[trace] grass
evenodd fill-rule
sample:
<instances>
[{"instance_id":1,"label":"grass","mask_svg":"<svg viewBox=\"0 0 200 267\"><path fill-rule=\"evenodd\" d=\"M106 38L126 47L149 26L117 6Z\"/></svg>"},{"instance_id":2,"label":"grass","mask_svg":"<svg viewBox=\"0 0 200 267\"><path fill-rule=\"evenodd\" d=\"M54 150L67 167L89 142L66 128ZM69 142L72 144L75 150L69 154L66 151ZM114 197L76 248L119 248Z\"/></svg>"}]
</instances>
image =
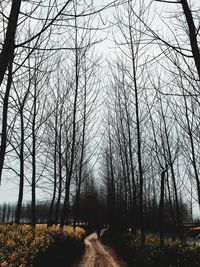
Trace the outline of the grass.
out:
<instances>
[{"instance_id":1,"label":"grass","mask_svg":"<svg viewBox=\"0 0 200 267\"><path fill-rule=\"evenodd\" d=\"M200 247L197 245L182 244L178 241L174 241L170 239L165 240L164 246L159 246L159 239L158 235L152 234L147 234L146 239L145 245L141 247L139 237L140 236L131 234L123 234L119 236L110 232L106 232L103 239L106 243L112 245L115 249L119 256L127 262L130 267L134 266L135 267L200 267Z\"/></svg>"}]
</instances>

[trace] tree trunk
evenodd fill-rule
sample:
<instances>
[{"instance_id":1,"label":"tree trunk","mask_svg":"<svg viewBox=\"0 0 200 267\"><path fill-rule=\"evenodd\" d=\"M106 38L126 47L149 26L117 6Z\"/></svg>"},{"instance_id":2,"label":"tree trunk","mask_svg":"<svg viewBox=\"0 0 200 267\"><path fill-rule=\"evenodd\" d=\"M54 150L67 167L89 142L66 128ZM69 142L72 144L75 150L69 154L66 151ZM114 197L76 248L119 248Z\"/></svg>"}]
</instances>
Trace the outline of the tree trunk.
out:
<instances>
[{"instance_id":1,"label":"tree trunk","mask_svg":"<svg viewBox=\"0 0 200 267\"><path fill-rule=\"evenodd\" d=\"M163 217L164 213L164 188L165 182L164 184L165 178L165 171L163 170L161 174L161 180L160 195L159 212L159 220L160 236L160 246L163 246L164 244L164 215Z\"/></svg>"},{"instance_id":2,"label":"tree trunk","mask_svg":"<svg viewBox=\"0 0 200 267\"><path fill-rule=\"evenodd\" d=\"M63 228L65 220L67 209L68 206L69 208L69 197L70 191L69 193L71 181L73 173L74 163L75 154L76 134L76 121L77 105L79 86L79 63L80 65L79 58L78 39L77 17L75 15L75 92L73 106L73 110L72 129L72 144L71 149L69 173L68 173L67 169L68 169L66 165L66 177L65 194L63 208L62 207L61 223L60 227ZM67 160L67 155L66 158Z\"/></svg>"},{"instance_id":3,"label":"tree trunk","mask_svg":"<svg viewBox=\"0 0 200 267\"><path fill-rule=\"evenodd\" d=\"M197 39L197 33L196 29L192 15L192 13L188 5L188 4L187 0L182 0L180 1L182 5L182 6L185 16L188 26L189 30L189 34L190 42L195 63L199 78L200 80L200 54Z\"/></svg>"},{"instance_id":4,"label":"tree trunk","mask_svg":"<svg viewBox=\"0 0 200 267\"><path fill-rule=\"evenodd\" d=\"M56 196L57 178L57 150L58 128L57 130L58 124L58 99L56 105L55 122L55 129L54 146L54 177L53 192L52 199L51 201L49 213L48 226L51 226L53 223L53 219L54 205Z\"/></svg>"},{"instance_id":5,"label":"tree trunk","mask_svg":"<svg viewBox=\"0 0 200 267\"><path fill-rule=\"evenodd\" d=\"M12 64L14 52L14 47L15 37L17 25L18 18L20 10L21 2L21 0L13 0L12 3L10 14L8 20L8 25L6 33L5 40L3 46L2 51L0 55L0 85L1 85L4 78L5 73L7 69L9 63Z\"/></svg>"},{"instance_id":6,"label":"tree trunk","mask_svg":"<svg viewBox=\"0 0 200 267\"><path fill-rule=\"evenodd\" d=\"M36 106L37 96L36 97L37 90L37 84L35 84L34 92L33 107L33 113L32 130L32 183L31 187L32 195L31 212L31 223L33 227L35 227L36 221L36 183L36 135L35 131L36 115L37 109L36 111L37 105Z\"/></svg>"},{"instance_id":7,"label":"tree trunk","mask_svg":"<svg viewBox=\"0 0 200 267\"><path fill-rule=\"evenodd\" d=\"M6 148L7 134L7 119L8 105L8 101L10 93L10 89L12 81L12 66L14 55L14 48L15 36L17 25L18 18L20 10L21 2L21 0L14 0L16 1L12 1L12 4L10 13L8 21L8 25L6 33L5 39L0 57L0 87L1 85L8 66L9 68L8 78L6 90L3 102L3 117L2 126L0 154L0 183L1 181L3 168Z\"/></svg>"},{"instance_id":8,"label":"tree trunk","mask_svg":"<svg viewBox=\"0 0 200 267\"><path fill-rule=\"evenodd\" d=\"M21 106L20 109L21 128L21 139L20 156L20 178L19 189L18 200L16 210L15 219L15 223L18 224L20 223L21 215L22 203L23 199L24 181L24 123L23 110L23 106Z\"/></svg>"},{"instance_id":9,"label":"tree trunk","mask_svg":"<svg viewBox=\"0 0 200 267\"><path fill-rule=\"evenodd\" d=\"M74 223L74 227L76 223L79 215L80 209L80 203L81 193L80 195L82 180L82 175L83 163L85 147L85 143L86 125L86 120L87 102L87 88L86 86L87 78L85 75L84 97L84 108L83 121L82 138L81 151L81 155L79 165L78 183L78 186L76 194L75 205ZM86 70L85 73L86 75Z\"/></svg>"},{"instance_id":10,"label":"tree trunk","mask_svg":"<svg viewBox=\"0 0 200 267\"><path fill-rule=\"evenodd\" d=\"M7 123L8 107L8 103L10 92L11 87L12 83L12 63L11 61L8 67L8 77L7 81L6 90L3 101L3 110L2 127L1 138L0 155L0 182L1 184L1 179L3 168L5 155L6 151L7 139Z\"/></svg>"},{"instance_id":11,"label":"tree trunk","mask_svg":"<svg viewBox=\"0 0 200 267\"><path fill-rule=\"evenodd\" d=\"M59 178L58 193L57 204L56 202L55 219L55 223L58 224L59 219L60 205L62 190L62 124L61 119L60 117L60 122L59 137L58 148L59 152L58 153L58 160ZM62 117L62 110L60 116Z\"/></svg>"}]
</instances>

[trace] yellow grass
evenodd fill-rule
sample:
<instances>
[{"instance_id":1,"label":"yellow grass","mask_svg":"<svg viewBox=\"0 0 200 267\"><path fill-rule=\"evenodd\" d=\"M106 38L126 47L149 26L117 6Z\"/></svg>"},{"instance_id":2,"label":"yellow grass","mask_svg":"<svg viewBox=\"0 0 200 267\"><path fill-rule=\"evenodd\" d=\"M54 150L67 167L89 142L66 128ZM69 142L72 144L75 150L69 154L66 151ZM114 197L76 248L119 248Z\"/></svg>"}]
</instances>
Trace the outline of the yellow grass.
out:
<instances>
[{"instance_id":1,"label":"yellow grass","mask_svg":"<svg viewBox=\"0 0 200 267\"><path fill-rule=\"evenodd\" d=\"M67 236L73 236L77 238L81 238L85 232L83 228L77 227L75 229L71 226L64 226L63 231L59 230L59 226L53 226L49 228L45 224L40 225L38 224L34 230L30 225L0 225L0 266L3 267L7 266L10 267L18 266L20 267L31 266L30 263L33 258L37 255L39 251L45 251L50 245L54 241L53 237L57 234L62 233Z\"/></svg>"}]
</instances>

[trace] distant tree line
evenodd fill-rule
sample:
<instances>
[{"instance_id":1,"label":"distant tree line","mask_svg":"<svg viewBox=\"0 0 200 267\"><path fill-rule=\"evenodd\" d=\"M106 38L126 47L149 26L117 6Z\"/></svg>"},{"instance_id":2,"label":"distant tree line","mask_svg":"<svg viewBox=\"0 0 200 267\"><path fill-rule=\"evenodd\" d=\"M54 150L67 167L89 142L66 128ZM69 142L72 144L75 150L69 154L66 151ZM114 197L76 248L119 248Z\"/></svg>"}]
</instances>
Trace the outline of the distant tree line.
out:
<instances>
[{"instance_id":1,"label":"distant tree line","mask_svg":"<svg viewBox=\"0 0 200 267\"><path fill-rule=\"evenodd\" d=\"M106 208L101 199L99 193L94 184L93 180L87 180L81 193L81 199L79 207L79 212L76 218L76 221L74 221L74 213L76 206L76 202L75 198L72 199L70 204L68 217L69 216L68 223L73 225L85 223L89 225L94 227L98 224L102 225L108 224ZM51 210L51 200L47 201L37 202L35 207L36 211L36 220L35 218L36 223L42 223L49 224L49 214ZM15 215L16 207L17 203L12 204L8 203L0 204L0 223L15 223ZM31 224L32 220L32 202L27 202L22 205L20 223L26 223ZM54 224L61 224L62 210L60 210L58 216L54 211L52 215L52 220ZM53 207L53 210L56 211L56 202Z\"/></svg>"}]
</instances>

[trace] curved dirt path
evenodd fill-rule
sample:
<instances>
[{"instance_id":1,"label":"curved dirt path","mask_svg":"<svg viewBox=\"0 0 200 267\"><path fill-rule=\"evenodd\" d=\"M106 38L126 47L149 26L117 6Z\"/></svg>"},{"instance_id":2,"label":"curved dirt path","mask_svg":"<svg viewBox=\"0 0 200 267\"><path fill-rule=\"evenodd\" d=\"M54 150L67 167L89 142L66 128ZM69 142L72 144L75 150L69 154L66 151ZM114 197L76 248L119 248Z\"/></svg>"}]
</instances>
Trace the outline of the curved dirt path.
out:
<instances>
[{"instance_id":1,"label":"curved dirt path","mask_svg":"<svg viewBox=\"0 0 200 267\"><path fill-rule=\"evenodd\" d=\"M104 246L98 241L96 233L94 233L85 238L85 252L83 257L78 267L126 267L126 264L125 264L118 259L114 252Z\"/></svg>"}]
</instances>

